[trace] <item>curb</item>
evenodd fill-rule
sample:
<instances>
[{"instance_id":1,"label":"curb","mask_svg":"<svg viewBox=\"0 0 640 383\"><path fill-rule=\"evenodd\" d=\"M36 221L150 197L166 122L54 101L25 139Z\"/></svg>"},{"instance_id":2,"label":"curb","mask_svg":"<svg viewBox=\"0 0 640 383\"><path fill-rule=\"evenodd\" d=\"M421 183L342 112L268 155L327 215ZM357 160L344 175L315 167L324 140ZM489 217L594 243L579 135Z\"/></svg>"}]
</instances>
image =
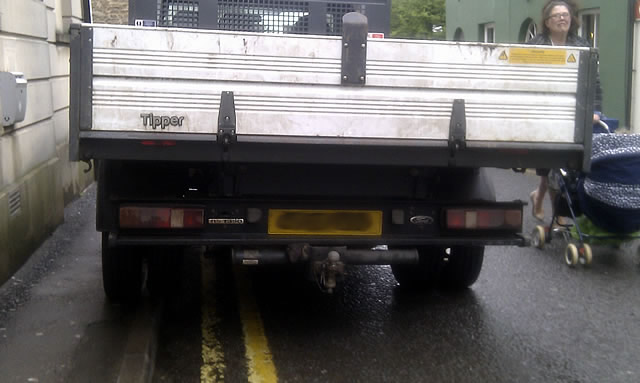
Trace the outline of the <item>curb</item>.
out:
<instances>
[{"instance_id":1,"label":"curb","mask_svg":"<svg viewBox=\"0 0 640 383\"><path fill-rule=\"evenodd\" d=\"M151 306L151 302L148 299L140 303L130 329L120 370L117 381L119 383L146 383L151 382L155 366L155 360L157 348L157 337L159 325L159 320L162 310L162 306L157 307L154 311Z\"/></svg>"}]
</instances>

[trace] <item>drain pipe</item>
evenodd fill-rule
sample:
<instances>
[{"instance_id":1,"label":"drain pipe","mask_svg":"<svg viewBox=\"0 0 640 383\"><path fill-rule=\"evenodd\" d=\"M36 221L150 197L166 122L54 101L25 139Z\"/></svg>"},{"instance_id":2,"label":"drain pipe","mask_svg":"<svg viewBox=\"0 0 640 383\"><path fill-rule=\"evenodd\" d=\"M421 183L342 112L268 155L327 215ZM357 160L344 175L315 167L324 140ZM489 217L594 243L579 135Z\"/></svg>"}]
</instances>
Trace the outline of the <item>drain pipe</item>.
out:
<instances>
[{"instance_id":1,"label":"drain pipe","mask_svg":"<svg viewBox=\"0 0 640 383\"><path fill-rule=\"evenodd\" d=\"M91 23L92 21L92 15L91 0L83 0L82 3L82 8L83 22L86 23Z\"/></svg>"}]
</instances>

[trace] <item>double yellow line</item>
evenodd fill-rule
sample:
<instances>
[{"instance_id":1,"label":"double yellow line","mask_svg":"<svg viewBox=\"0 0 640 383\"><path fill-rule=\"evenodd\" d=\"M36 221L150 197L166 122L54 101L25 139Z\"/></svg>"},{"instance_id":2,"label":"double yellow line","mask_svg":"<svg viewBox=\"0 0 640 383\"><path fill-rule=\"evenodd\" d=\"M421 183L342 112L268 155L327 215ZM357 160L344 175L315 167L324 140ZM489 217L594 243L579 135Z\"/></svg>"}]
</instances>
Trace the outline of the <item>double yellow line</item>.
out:
<instances>
[{"instance_id":1,"label":"double yellow line","mask_svg":"<svg viewBox=\"0 0 640 383\"><path fill-rule=\"evenodd\" d=\"M251 282L247 276L245 270L234 268L234 272L239 310L244 335L248 372L248 381L252 383L274 383L278 381L276 370L264 331L264 326L252 290ZM215 329L221 320L215 311L216 303L216 293L214 288L216 271L212 264L212 260L201 257L202 283L202 355L203 363L201 369L201 383L224 382L224 372L225 368L224 355L220 341L216 338Z\"/></svg>"}]
</instances>

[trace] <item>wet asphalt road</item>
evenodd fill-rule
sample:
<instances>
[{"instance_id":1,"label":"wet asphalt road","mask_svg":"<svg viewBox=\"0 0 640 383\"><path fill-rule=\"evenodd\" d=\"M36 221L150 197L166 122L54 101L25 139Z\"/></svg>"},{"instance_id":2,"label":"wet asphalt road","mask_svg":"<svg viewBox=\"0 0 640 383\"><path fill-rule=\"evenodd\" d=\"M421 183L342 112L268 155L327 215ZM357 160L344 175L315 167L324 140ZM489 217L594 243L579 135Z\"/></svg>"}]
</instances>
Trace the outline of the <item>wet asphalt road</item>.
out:
<instances>
[{"instance_id":1,"label":"wet asphalt road","mask_svg":"<svg viewBox=\"0 0 640 383\"><path fill-rule=\"evenodd\" d=\"M338 292L331 296L319 293L315 287L281 270L233 270L191 250L184 257L181 282L175 281L175 292L166 298L159 333L154 382L199 382L204 362L203 334L215 339L219 381L237 382L249 379L251 366L244 355L247 345L242 300L254 301L278 381L289 382L640 382L640 296L640 270L635 243L620 249L595 247L592 267L567 268L562 258L565 243L557 239L543 251L530 248L490 247L485 252L484 269L470 290L456 293L435 290L413 294L399 289L388 267L354 267ZM93 230L92 191L67 208L66 222L39 251L28 270L22 269L19 283L11 282L0 289L0 361L1 381L69 381L112 381L130 319L128 309L106 304L100 290L98 237ZM500 200L525 199L536 184L536 177L505 171L492 171ZM238 286L249 284L248 297L238 293ZM527 232L536 224L528 213L526 223Z\"/></svg>"}]
</instances>

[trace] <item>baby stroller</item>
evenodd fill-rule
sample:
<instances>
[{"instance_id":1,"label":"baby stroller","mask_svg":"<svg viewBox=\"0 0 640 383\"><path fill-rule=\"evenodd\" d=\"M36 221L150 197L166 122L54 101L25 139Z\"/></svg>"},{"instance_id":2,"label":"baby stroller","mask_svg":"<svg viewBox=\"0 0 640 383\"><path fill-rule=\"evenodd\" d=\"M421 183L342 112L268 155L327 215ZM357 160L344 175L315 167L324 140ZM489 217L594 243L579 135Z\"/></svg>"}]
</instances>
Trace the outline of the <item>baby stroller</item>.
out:
<instances>
[{"instance_id":1,"label":"baby stroller","mask_svg":"<svg viewBox=\"0 0 640 383\"><path fill-rule=\"evenodd\" d=\"M590 244L600 244L619 245L629 240L640 239L640 135L632 134L608 134L609 128L606 123L601 122L602 130L594 128L591 172L587 174L571 171L560 170L553 174L561 191L554 202L554 213L550 229L537 225L532 234L532 244L541 249L546 242L550 242L552 237L551 233L560 233L568 244L565 250L565 261L570 267L580 263L588 266L592 260L592 250ZM573 224L560 224L559 216L572 218Z\"/></svg>"}]
</instances>

